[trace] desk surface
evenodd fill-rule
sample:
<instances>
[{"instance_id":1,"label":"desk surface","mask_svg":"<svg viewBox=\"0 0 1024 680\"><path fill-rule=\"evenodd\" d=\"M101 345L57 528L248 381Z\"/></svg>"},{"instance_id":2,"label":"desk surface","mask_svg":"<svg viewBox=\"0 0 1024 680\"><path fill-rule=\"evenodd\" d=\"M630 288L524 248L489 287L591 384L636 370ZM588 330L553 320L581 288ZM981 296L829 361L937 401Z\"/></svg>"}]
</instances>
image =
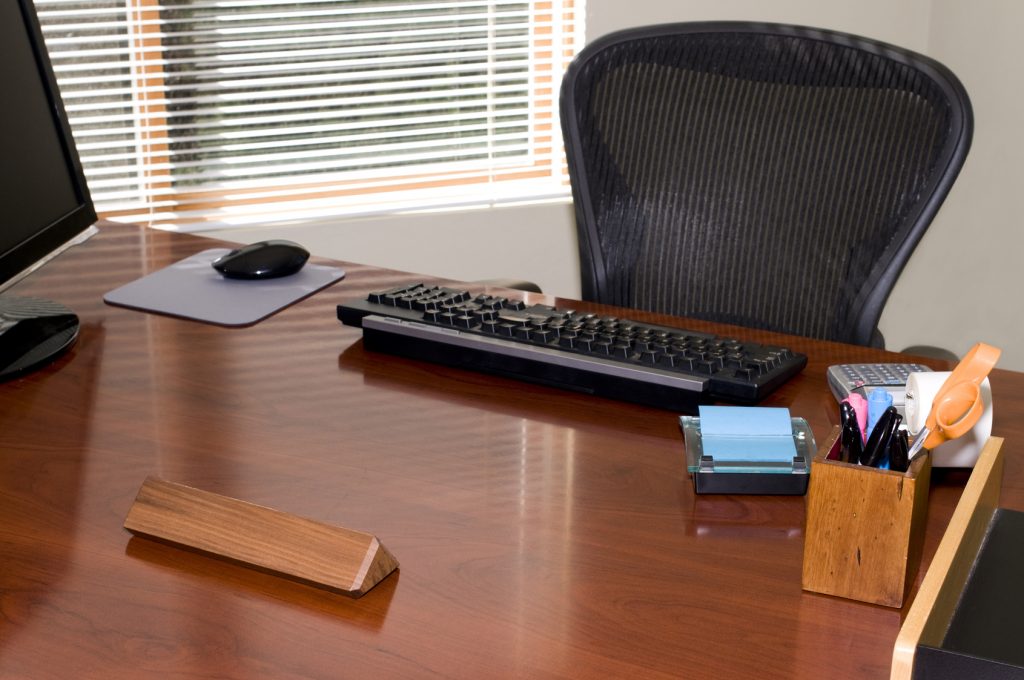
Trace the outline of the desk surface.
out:
<instances>
[{"instance_id":1,"label":"desk surface","mask_svg":"<svg viewBox=\"0 0 1024 680\"><path fill-rule=\"evenodd\" d=\"M227 329L103 305L101 294L211 245L203 238L109 226L90 242L63 255L9 292L52 297L74 308L84 323L74 350L43 371L0 387L0 678L206 678L559 677L886 678L902 612L804 592L801 587L804 497L695 497L685 470L676 414L363 351L359 330L338 325L335 304L414 277L346 262L347 279L251 328ZM149 474L331 523L375 533L401 562L401 569L359 601L128 535L121 525L141 483ZM807 369L767 401L808 419L820 440L836 420L835 405L825 383L825 367L836 362L897 360L892 353L743 330L742 338L788 343L811 357ZM1024 373L994 372L995 433L1007 437L1003 505L1024 509ZM930 560L965 480L964 472L938 473L934 480L923 562ZM689 321L689 328L723 328Z\"/></svg>"}]
</instances>

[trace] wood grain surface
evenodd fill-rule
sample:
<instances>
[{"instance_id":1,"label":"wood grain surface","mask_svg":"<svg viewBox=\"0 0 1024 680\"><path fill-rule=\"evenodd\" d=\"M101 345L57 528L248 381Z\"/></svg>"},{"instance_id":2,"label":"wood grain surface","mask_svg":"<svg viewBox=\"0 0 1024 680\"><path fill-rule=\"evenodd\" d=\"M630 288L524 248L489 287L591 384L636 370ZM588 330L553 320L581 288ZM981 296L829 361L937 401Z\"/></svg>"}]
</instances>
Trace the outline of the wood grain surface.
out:
<instances>
[{"instance_id":1,"label":"wood grain surface","mask_svg":"<svg viewBox=\"0 0 1024 680\"><path fill-rule=\"evenodd\" d=\"M893 607L901 607L920 554L920 547L926 516L931 467L930 456L919 457L905 473L828 459L820 455L813 459L806 508L802 585L807 590Z\"/></svg>"},{"instance_id":2,"label":"wood grain surface","mask_svg":"<svg viewBox=\"0 0 1024 680\"><path fill-rule=\"evenodd\" d=\"M143 484L124 522L124 527L132 533L193 550L312 585L355 597L360 597L397 568L398 562L373 535L347 528L334 526L179 484L150 477Z\"/></svg>"},{"instance_id":3,"label":"wood grain surface","mask_svg":"<svg viewBox=\"0 0 1024 680\"><path fill-rule=\"evenodd\" d=\"M176 234L106 225L98 237L64 254L5 294L48 296L72 307L84 321L81 337L72 351L47 368L0 387L0 678L275 678L885 678L904 611L802 591L801 575L804 497L695 496L685 468L678 414L364 351L359 330L337 323L335 304L399 283L431 279L344 261L346 279L248 329L229 329L103 305L103 293L220 242ZM143 539L121 527L143 481L149 475L376 535L401 561L402 569L356 600ZM765 401L806 419L821 439L839 419L824 373L833 362L898 360L893 353L688 321L685 326L789 345L810 355L808 368ZM1024 510L1024 374L993 372L994 434L1006 437L1002 505ZM934 470L922 565L928 566L967 478L964 472ZM632 313L633 318L667 322L666 316ZM567 300L575 309L614 310Z\"/></svg>"}]
</instances>

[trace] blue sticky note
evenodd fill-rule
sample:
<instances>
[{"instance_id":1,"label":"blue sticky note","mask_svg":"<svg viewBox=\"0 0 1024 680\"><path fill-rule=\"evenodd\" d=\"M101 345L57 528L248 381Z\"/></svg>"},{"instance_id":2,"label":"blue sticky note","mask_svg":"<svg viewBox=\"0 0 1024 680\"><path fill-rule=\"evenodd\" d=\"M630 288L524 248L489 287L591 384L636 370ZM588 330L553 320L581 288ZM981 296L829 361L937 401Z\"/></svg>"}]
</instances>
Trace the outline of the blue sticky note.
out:
<instances>
[{"instance_id":1,"label":"blue sticky note","mask_svg":"<svg viewBox=\"0 0 1024 680\"><path fill-rule=\"evenodd\" d=\"M790 462L797 456L789 410L785 408L720 406L699 406L699 413L703 455L712 457L717 461Z\"/></svg>"}]
</instances>

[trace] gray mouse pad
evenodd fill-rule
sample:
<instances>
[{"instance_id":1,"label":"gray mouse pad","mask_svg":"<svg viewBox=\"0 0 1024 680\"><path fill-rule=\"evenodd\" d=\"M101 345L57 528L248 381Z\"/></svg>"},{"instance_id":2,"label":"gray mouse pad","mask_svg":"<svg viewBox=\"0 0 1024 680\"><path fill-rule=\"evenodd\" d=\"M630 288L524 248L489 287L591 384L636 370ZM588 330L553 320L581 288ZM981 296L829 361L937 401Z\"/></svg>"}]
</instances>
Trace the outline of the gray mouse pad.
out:
<instances>
[{"instance_id":1,"label":"gray mouse pad","mask_svg":"<svg viewBox=\"0 0 1024 680\"><path fill-rule=\"evenodd\" d=\"M274 279L245 281L224 278L211 267L211 262L230 250L219 248L205 250L107 293L103 298L106 303L144 311L160 313L226 326L240 326L251 325L341 279L345 274L343 269L309 263L294 275Z\"/></svg>"}]
</instances>

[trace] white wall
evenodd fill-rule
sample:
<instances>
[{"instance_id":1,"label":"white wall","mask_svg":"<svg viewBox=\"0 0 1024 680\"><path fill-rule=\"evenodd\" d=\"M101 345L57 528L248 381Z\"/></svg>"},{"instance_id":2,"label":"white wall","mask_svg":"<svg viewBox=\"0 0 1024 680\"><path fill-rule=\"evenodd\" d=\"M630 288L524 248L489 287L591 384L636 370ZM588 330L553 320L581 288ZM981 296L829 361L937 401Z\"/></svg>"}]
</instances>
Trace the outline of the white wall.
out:
<instances>
[{"instance_id":1,"label":"white wall","mask_svg":"<svg viewBox=\"0 0 1024 680\"><path fill-rule=\"evenodd\" d=\"M675 0L635 0L629 3L618 0L587 0L587 39L623 28L666 22L717 20L749 20L799 24L843 31L890 42L922 52L927 44L931 0L861 0L857 3L838 0Z\"/></svg>"},{"instance_id":2,"label":"white wall","mask_svg":"<svg viewBox=\"0 0 1024 680\"><path fill-rule=\"evenodd\" d=\"M1024 187L1024 92L1019 86L1024 59L1024 43L1019 39L1024 26L1024 4L1015 0L934 0L927 53L945 64L959 76L970 94L975 114L975 136L965 167L940 213L907 266L890 299L880 325L891 347L933 341L962 354L976 341L985 341L1004 349L999 366L1024 371L1024 305L1019 297L1024 237L1017 200Z\"/></svg>"},{"instance_id":3,"label":"white wall","mask_svg":"<svg viewBox=\"0 0 1024 680\"><path fill-rule=\"evenodd\" d=\"M1005 350L1000 366L1024 371L1024 327L1014 271L1024 238L1016 227L1015 193L1020 189L1024 136L1021 125L1024 94L1014 86L1024 59L1024 44L1016 38L1024 27L1024 4L1015 0L863 0L857 3L835 0L587 0L587 35L590 39L626 27L671 21L742 19L796 23L851 32L898 44L934 57L947 64L963 80L973 100L976 118L974 145L961 177L891 295L880 325L891 350L914 344L940 345L962 355L975 341L984 340ZM271 228L209 234L242 242L282 235L302 242L319 255L462 279L517 277L537 281L547 292L568 297L579 297L578 262L571 205L550 204L462 212L368 218L290 228L287 233Z\"/></svg>"}]
</instances>

